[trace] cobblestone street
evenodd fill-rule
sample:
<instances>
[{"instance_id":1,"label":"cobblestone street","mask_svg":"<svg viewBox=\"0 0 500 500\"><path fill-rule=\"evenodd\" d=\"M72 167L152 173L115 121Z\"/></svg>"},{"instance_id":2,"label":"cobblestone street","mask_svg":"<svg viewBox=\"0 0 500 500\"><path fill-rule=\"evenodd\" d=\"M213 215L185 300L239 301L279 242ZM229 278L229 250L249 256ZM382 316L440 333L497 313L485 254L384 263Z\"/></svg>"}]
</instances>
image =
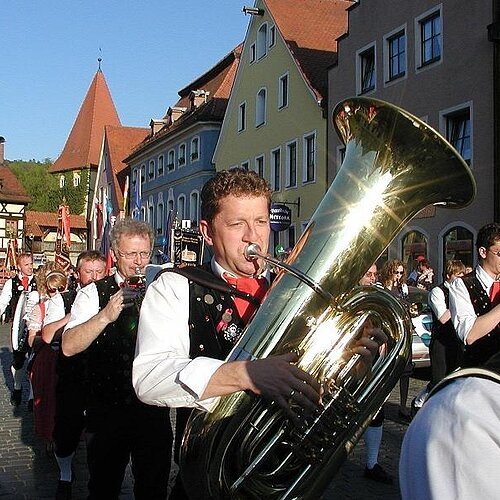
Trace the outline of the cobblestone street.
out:
<instances>
[{"instance_id":1,"label":"cobblestone street","mask_svg":"<svg viewBox=\"0 0 500 500\"><path fill-rule=\"evenodd\" d=\"M8 500L21 499L54 499L58 476L57 465L52 455L45 450L45 445L33 435L33 415L27 411L27 387L24 387L23 404L16 408L10 405L9 399L12 386L12 377L10 371L11 354L9 346L7 325L0 325L0 360L3 378L0 387L0 441L2 445L0 449L0 498ZM321 500L340 499L377 499L391 500L400 498L397 477L400 445L407 425L400 422L397 417L399 390L397 385L385 406L386 416L382 446L379 457L379 463L394 477L394 484L389 486L370 481L363 477L365 451L363 440L359 442L353 453L339 471L323 496ZM73 498L79 500L86 498L87 494L86 484L88 477L86 468L84 442L82 441L74 461L76 478L73 487ZM128 470L120 498L126 500L133 499L130 470ZM426 382L412 378L408 403Z\"/></svg>"}]
</instances>

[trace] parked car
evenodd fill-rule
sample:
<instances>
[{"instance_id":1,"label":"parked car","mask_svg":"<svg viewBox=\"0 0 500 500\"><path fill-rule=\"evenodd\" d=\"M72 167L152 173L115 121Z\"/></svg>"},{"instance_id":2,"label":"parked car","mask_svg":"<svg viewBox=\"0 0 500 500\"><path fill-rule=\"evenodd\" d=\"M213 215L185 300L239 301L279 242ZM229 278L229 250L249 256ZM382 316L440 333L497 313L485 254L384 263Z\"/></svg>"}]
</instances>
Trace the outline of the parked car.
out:
<instances>
[{"instance_id":1,"label":"parked car","mask_svg":"<svg viewBox=\"0 0 500 500\"><path fill-rule=\"evenodd\" d=\"M416 368L430 367L429 346L431 338L432 318L431 309L428 303L428 291L415 287L409 286L409 292L408 301L410 305L410 313L411 319L414 329L412 336L412 360Z\"/></svg>"}]
</instances>

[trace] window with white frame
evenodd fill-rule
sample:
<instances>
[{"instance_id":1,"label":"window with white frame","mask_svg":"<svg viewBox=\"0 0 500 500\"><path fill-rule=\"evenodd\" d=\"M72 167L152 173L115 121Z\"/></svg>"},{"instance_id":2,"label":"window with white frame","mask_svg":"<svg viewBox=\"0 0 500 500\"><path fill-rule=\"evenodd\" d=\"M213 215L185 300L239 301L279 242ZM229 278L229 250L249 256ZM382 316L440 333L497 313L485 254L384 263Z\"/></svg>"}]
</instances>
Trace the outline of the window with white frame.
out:
<instances>
[{"instance_id":1,"label":"window with white frame","mask_svg":"<svg viewBox=\"0 0 500 500\"><path fill-rule=\"evenodd\" d=\"M195 224L199 223L199 194L197 191L193 191L190 195L190 203L189 207L190 215L190 220Z\"/></svg>"},{"instance_id":2,"label":"window with white frame","mask_svg":"<svg viewBox=\"0 0 500 500\"><path fill-rule=\"evenodd\" d=\"M59 185L61 189L64 188L65 184L65 178L64 174L61 174L59 178Z\"/></svg>"},{"instance_id":3,"label":"window with white frame","mask_svg":"<svg viewBox=\"0 0 500 500\"><path fill-rule=\"evenodd\" d=\"M261 155L255 158L255 171L260 177L264 178L264 157L265 156Z\"/></svg>"},{"instance_id":4,"label":"window with white frame","mask_svg":"<svg viewBox=\"0 0 500 500\"><path fill-rule=\"evenodd\" d=\"M238 132L244 131L246 128L246 102L242 102L239 106L238 115Z\"/></svg>"},{"instance_id":5,"label":"window with white frame","mask_svg":"<svg viewBox=\"0 0 500 500\"><path fill-rule=\"evenodd\" d=\"M471 132L471 118L470 107L466 107L459 109L455 109L444 114L446 135L447 140L452 144L466 162L470 165L472 157Z\"/></svg>"},{"instance_id":6,"label":"window with white frame","mask_svg":"<svg viewBox=\"0 0 500 500\"><path fill-rule=\"evenodd\" d=\"M437 9L426 13L416 19L416 26L415 31L416 39L417 61L417 68L419 68L432 64L441 60L442 54L442 41L441 18L441 10Z\"/></svg>"},{"instance_id":7,"label":"window with white frame","mask_svg":"<svg viewBox=\"0 0 500 500\"><path fill-rule=\"evenodd\" d=\"M135 190L137 182L138 170L136 169L134 169L132 173L132 186L134 189Z\"/></svg>"},{"instance_id":8,"label":"window with white frame","mask_svg":"<svg viewBox=\"0 0 500 500\"><path fill-rule=\"evenodd\" d=\"M375 89L376 78L375 63L376 63L375 56L375 46L374 44L357 53L357 69L358 91L359 94L363 94L371 91Z\"/></svg>"},{"instance_id":9,"label":"window with white frame","mask_svg":"<svg viewBox=\"0 0 500 500\"><path fill-rule=\"evenodd\" d=\"M149 166L148 175L149 180L154 179L155 173L155 162L154 160L150 160L149 162Z\"/></svg>"},{"instance_id":10,"label":"window with white frame","mask_svg":"<svg viewBox=\"0 0 500 500\"><path fill-rule=\"evenodd\" d=\"M281 148L278 148L271 151L271 186L274 191L279 191L281 188Z\"/></svg>"},{"instance_id":11,"label":"window with white frame","mask_svg":"<svg viewBox=\"0 0 500 500\"><path fill-rule=\"evenodd\" d=\"M172 195L169 195L169 199L168 199L167 204L167 208L168 214L166 215L170 215L174 210L174 202L173 198L170 197Z\"/></svg>"},{"instance_id":12,"label":"window with white frame","mask_svg":"<svg viewBox=\"0 0 500 500\"><path fill-rule=\"evenodd\" d=\"M177 215L179 220L183 220L185 217L185 208L186 202L185 195L181 194L178 198L177 203Z\"/></svg>"},{"instance_id":13,"label":"window with white frame","mask_svg":"<svg viewBox=\"0 0 500 500\"><path fill-rule=\"evenodd\" d=\"M144 206L142 208L141 206L140 213L140 220L145 221L146 221L146 210Z\"/></svg>"},{"instance_id":14,"label":"window with white frame","mask_svg":"<svg viewBox=\"0 0 500 500\"><path fill-rule=\"evenodd\" d=\"M172 149L168 151L167 162L167 166L168 172L170 172L174 170L175 166L175 153L173 149Z\"/></svg>"},{"instance_id":15,"label":"window with white frame","mask_svg":"<svg viewBox=\"0 0 500 500\"><path fill-rule=\"evenodd\" d=\"M81 181L81 177L79 172L74 172L73 175L73 185L74 187L78 187L79 186Z\"/></svg>"},{"instance_id":16,"label":"window with white frame","mask_svg":"<svg viewBox=\"0 0 500 500\"><path fill-rule=\"evenodd\" d=\"M259 28L257 34L257 60L262 58L267 54L267 50L268 40L267 42L268 28L267 23L263 23Z\"/></svg>"},{"instance_id":17,"label":"window with white frame","mask_svg":"<svg viewBox=\"0 0 500 500\"><path fill-rule=\"evenodd\" d=\"M144 184L146 178L145 177L145 172L146 168L144 164L142 165L141 166L141 185Z\"/></svg>"},{"instance_id":18,"label":"window with white frame","mask_svg":"<svg viewBox=\"0 0 500 500\"><path fill-rule=\"evenodd\" d=\"M267 93L265 88L261 88L256 95L256 99L255 126L258 127L264 124L266 120L266 97Z\"/></svg>"},{"instance_id":19,"label":"window with white frame","mask_svg":"<svg viewBox=\"0 0 500 500\"><path fill-rule=\"evenodd\" d=\"M253 63L256 59L256 45L257 44L253 43L250 45L249 52L249 57L250 63Z\"/></svg>"},{"instance_id":20,"label":"window with white frame","mask_svg":"<svg viewBox=\"0 0 500 500\"><path fill-rule=\"evenodd\" d=\"M289 95L289 74L287 73L279 77L278 92L278 108L281 109L288 106Z\"/></svg>"},{"instance_id":21,"label":"window with white frame","mask_svg":"<svg viewBox=\"0 0 500 500\"><path fill-rule=\"evenodd\" d=\"M403 29L386 38L386 58L387 56L386 65L386 81L390 81L398 79L406 75L406 37L405 30Z\"/></svg>"},{"instance_id":22,"label":"window with white frame","mask_svg":"<svg viewBox=\"0 0 500 500\"><path fill-rule=\"evenodd\" d=\"M269 48L271 48L275 45L276 41L276 29L275 25L271 25L269 29L269 45L268 43Z\"/></svg>"},{"instance_id":23,"label":"window with white frame","mask_svg":"<svg viewBox=\"0 0 500 500\"><path fill-rule=\"evenodd\" d=\"M164 220L165 222L164 206L163 201L159 201L157 208L156 227L156 231L158 235L162 235L164 231Z\"/></svg>"},{"instance_id":24,"label":"window with white frame","mask_svg":"<svg viewBox=\"0 0 500 500\"><path fill-rule=\"evenodd\" d=\"M183 166L186 162L186 146L184 143L179 146L179 148L178 165L181 166Z\"/></svg>"},{"instance_id":25,"label":"window with white frame","mask_svg":"<svg viewBox=\"0 0 500 500\"><path fill-rule=\"evenodd\" d=\"M241 163L241 168L245 170L249 170L249 161L245 161Z\"/></svg>"},{"instance_id":26,"label":"window with white frame","mask_svg":"<svg viewBox=\"0 0 500 500\"><path fill-rule=\"evenodd\" d=\"M154 217L154 206L153 201L151 198L148 202L148 218L147 222L152 226L150 227L154 227L155 220Z\"/></svg>"},{"instance_id":27,"label":"window with white frame","mask_svg":"<svg viewBox=\"0 0 500 500\"><path fill-rule=\"evenodd\" d=\"M158 176L163 176L164 172L164 155L160 155L158 158Z\"/></svg>"},{"instance_id":28,"label":"window with white frame","mask_svg":"<svg viewBox=\"0 0 500 500\"><path fill-rule=\"evenodd\" d=\"M292 141L286 145L286 188L296 187L297 183L297 141Z\"/></svg>"},{"instance_id":29,"label":"window with white frame","mask_svg":"<svg viewBox=\"0 0 500 500\"><path fill-rule=\"evenodd\" d=\"M316 178L316 132L304 136L303 141L303 179L302 179L304 183L314 182Z\"/></svg>"},{"instance_id":30,"label":"window with white frame","mask_svg":"<svg viewBox=\"0 0 500 500\"><path fill-rule=\"evenodd\" d=\"M200 138L196 137L191 140L190 156L191 162L197 161L199 158L199 139Z\"/></svg>"}]
</instances>

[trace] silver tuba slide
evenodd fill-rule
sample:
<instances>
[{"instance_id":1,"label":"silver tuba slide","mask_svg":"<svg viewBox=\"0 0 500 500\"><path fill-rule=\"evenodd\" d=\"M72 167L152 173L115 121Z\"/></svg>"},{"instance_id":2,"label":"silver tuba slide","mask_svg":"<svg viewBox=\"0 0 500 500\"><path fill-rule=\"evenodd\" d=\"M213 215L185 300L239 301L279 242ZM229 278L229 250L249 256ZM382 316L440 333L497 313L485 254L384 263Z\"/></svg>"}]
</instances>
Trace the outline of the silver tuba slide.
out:
<instances>
[{"instance_id":1,"label":"silver tuba slide","mask_svg":"<svg viewBox=\"0 0 500 500\"><path fill-rule=\"evenodd\" d=\"M408 221L427 205L436 204L460 208L470 203L475 196L475 183L469 168L453 147L428 125L405 111L382 101L360 97L347 99L337 105L333 115L334 125L347 149L342 167L286 262L296 273L280 271L267 297L229 356L229 360L257 359L297 350L301 353L297 365L321 382L325 390L322 410L310 415L303 415L304 426L295 428L277 405L252 394L241 392L221 398L213 413L193 412L185 432L181 452L181 469L184 486L192 498L221 499L315 499L319 497L397 382L409 357L411 338L411 323L406 309L388 292L371 287L357 287L358 281ZM367 373L361 372L358 357L351 350L368 318L377 322L389 338L385 351L376 358Z\"/></svg>"}]
</instances>

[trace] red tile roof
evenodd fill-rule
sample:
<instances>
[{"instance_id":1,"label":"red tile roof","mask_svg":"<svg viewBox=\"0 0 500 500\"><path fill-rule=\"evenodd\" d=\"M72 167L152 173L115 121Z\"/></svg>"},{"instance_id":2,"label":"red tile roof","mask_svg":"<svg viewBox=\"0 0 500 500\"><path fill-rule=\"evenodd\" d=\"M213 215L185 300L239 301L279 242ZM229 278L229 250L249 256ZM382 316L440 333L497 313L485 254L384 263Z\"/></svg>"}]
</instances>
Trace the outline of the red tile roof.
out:
<instances>
[{"instance_id":1,"label":"red tile roof","mask_svg":"<svg viewBox=\"0 0 500 500\"><path fill-rule=\"evenodd\" d=\"M116 193L119 208L123 209L123 193L125 186L125 179L126 175L122 176L117 175L127 168L127 164L122 161L132 152L133 148L143 141L147 137L150 132L150 128L105 126L105 136L108 147L109 161L113 175L114 188Z\"/></svg>"},{"instance_id":2,"label":"red tile roof","mask_svg":"<svg viewBox=\"0 0 500 500\"><path fill-rule=\"evenodd\" d=\"M101 149L105 125L120 126L120 121L104 76L101 70L98 70L95 75L86 95L65 145L61 154L48 171L53 173L85 168L97 168Z\"/></svg>"},{"instance_id":3,"label":"red tile roof","mask_svg":"<svg viewBox=\"0 0 500 500\"><path fill-rule=\"evenodd\" d=\"M29 211L26 212L26 233L30 233L37 237L43 237L46 230L53 230L57 229L58 223L58 213ZM70 227L74 229L87 229L87 223L84 216L70 214Z\"/></svg>"},{"instance_id":4,"label":"red tile roof","mask_svg":"<svg viewBox=\"0 0 500 500\"><path fill-rule=\"evenodd\" d=\"M24 189L22 185L9 167L5 164L0 164L0 202L27 204L31 201L31 199Z\"/></svg>"},{"instance_id":5,"label":"red tile roof","mask_svg":"<svg viewBox=\"0 0 500 500\"><path fill-rule=\"evenodd\" d=\"M315 93L318 100L325 99L328 83L328 68L337 61L337 44L336 39L347 31L348 27L347 9L354 4L352 0L302 0L294 2L289 0L263 0L267 6L268 10L289 48L307 82Z\"/></svg>"}]
</instances>

